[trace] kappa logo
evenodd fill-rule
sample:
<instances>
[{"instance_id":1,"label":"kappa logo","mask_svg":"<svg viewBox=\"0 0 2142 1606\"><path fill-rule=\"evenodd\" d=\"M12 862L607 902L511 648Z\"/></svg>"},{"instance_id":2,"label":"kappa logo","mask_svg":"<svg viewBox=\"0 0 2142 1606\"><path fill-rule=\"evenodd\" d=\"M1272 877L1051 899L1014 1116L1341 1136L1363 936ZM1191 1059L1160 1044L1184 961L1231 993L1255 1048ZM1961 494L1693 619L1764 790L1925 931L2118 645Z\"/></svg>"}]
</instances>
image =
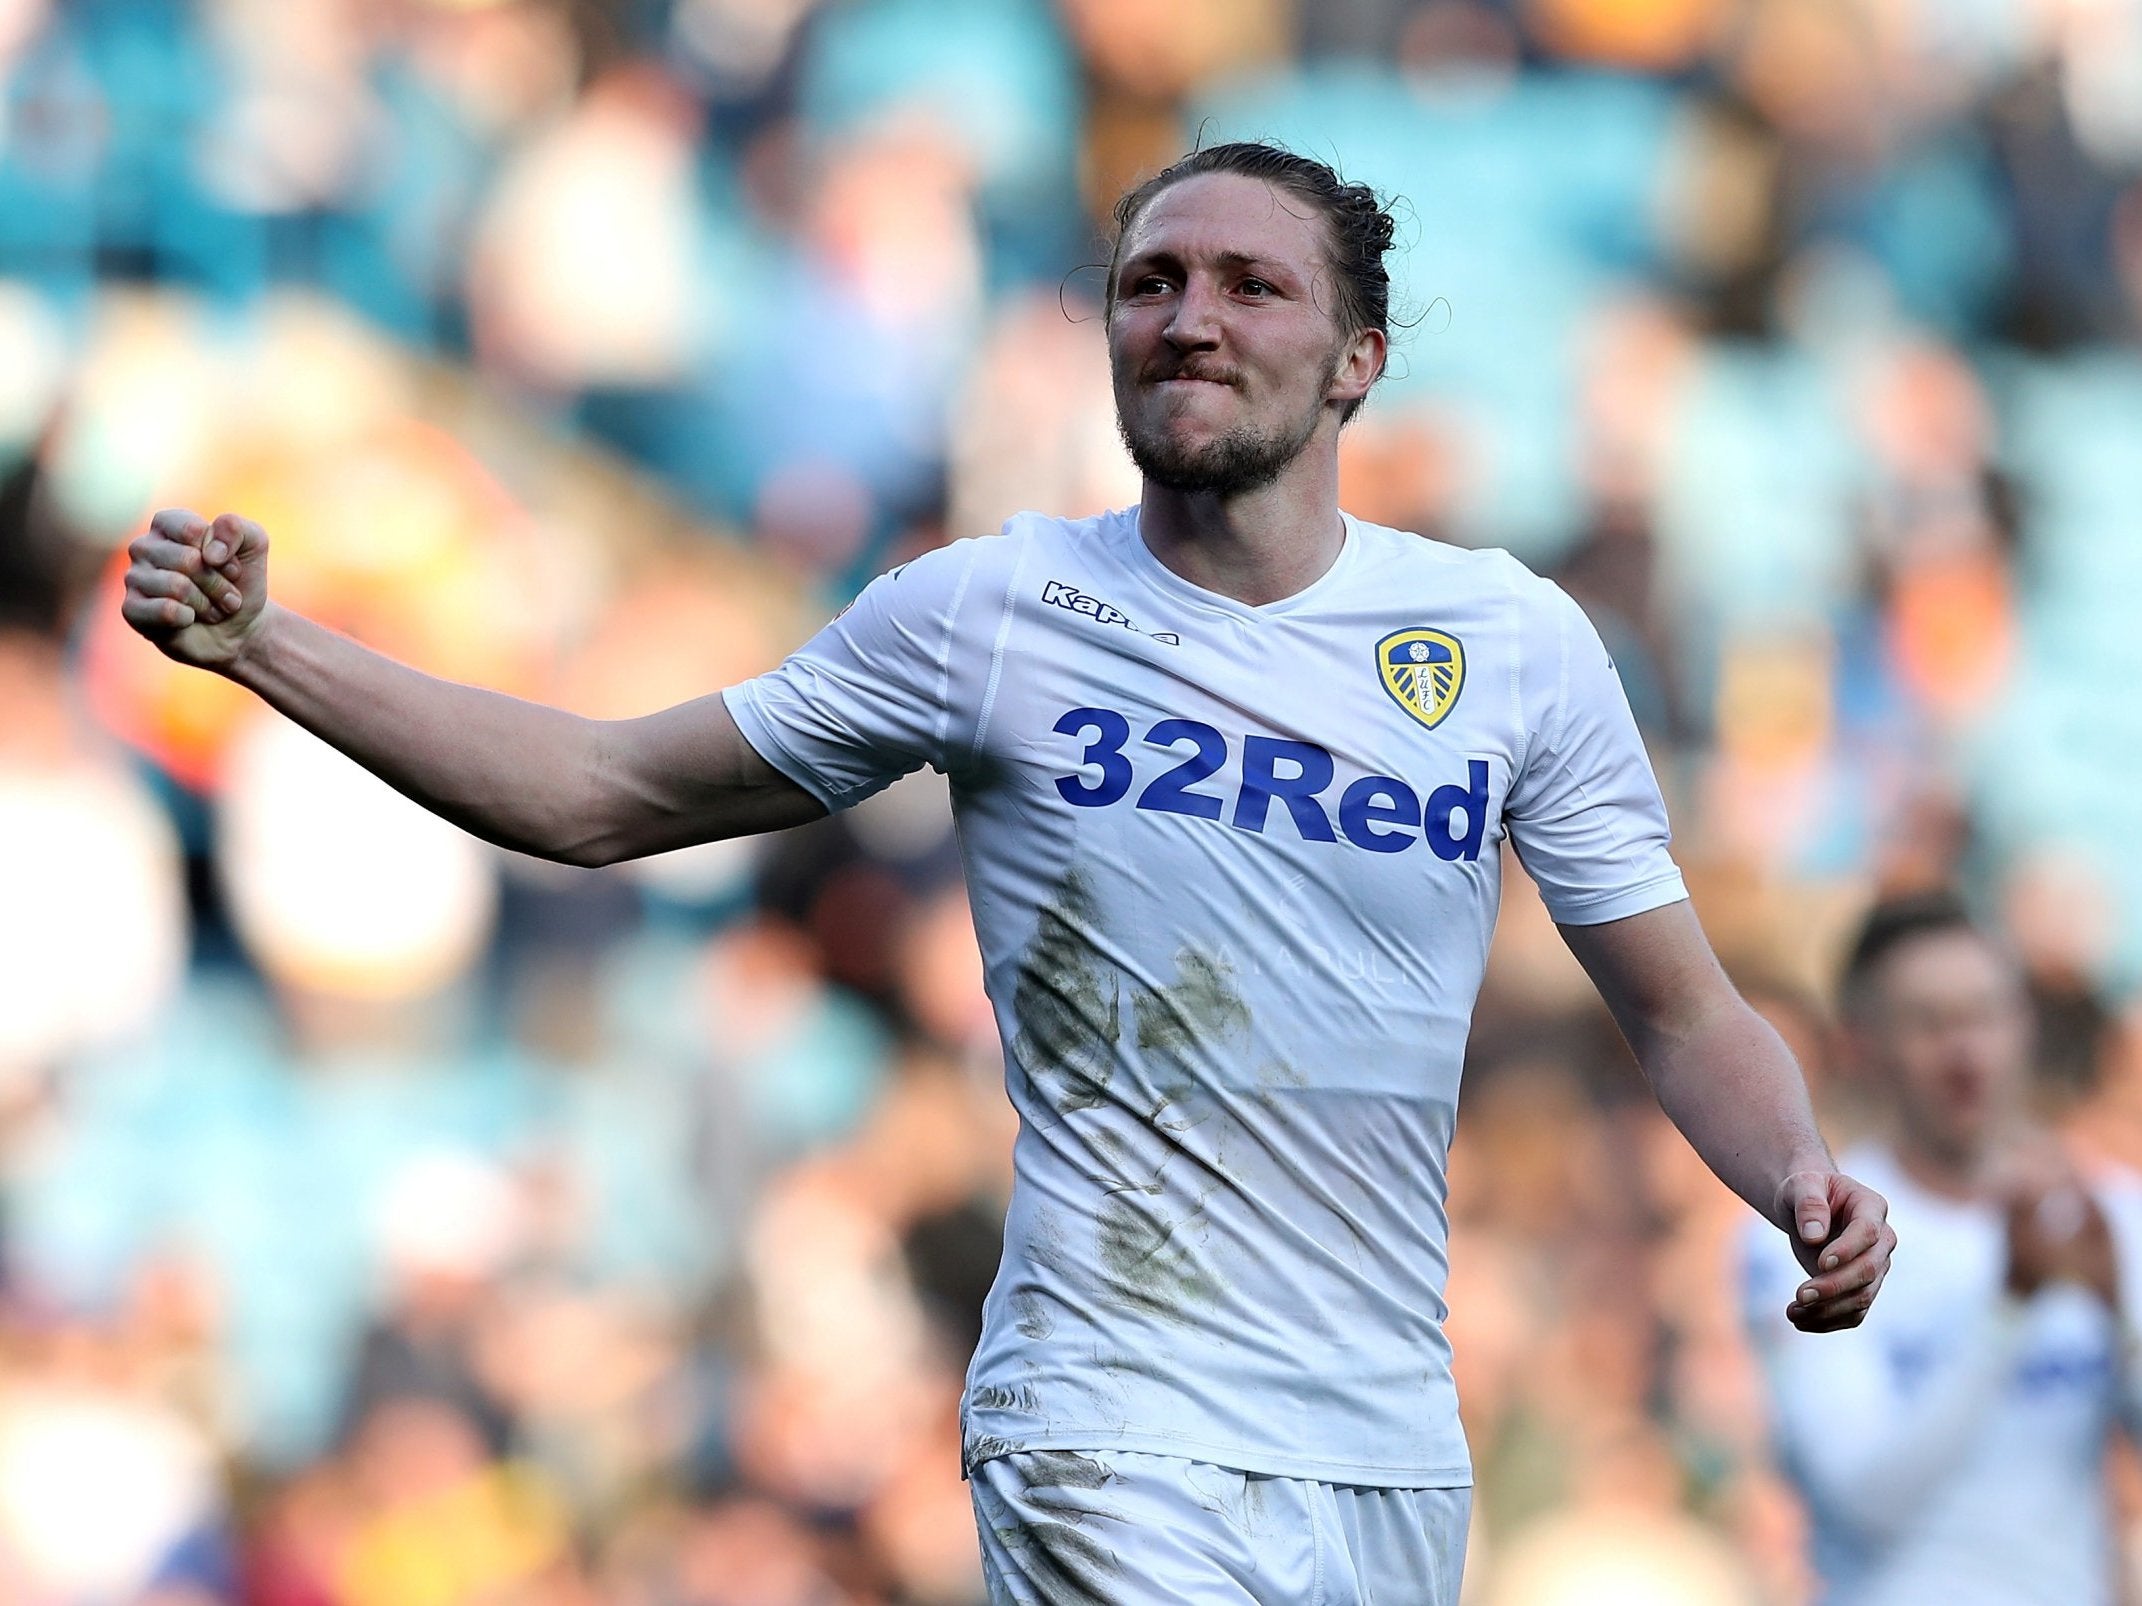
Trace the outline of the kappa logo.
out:
<instances>
[{"instance_id":1,"label":"kappa logo","mask_svg":"<svg viewBox=\"0 0 2142 1606\"><path fill-rule=\"evenodd\" d=\"M1053 581L1046 582L1042 595L1043 602L1093 619L1103 625L1120 627L1134 633L1143 634L1128 615L1113 605L1063 582ZM1173 633L1153 633L1149 639L1168 645L1180 645L1180 636Z\"/></svg>"},{"instance_id":2,"label":"kappa logo","mask_svg":"<svg viewBox=\"0 0 2142 1606\"><path fill-rule=\"evenodd\" d=\"M1378 642L1375 652L1382 685L1395 701L1424 726L1432 730L1448 715L1461 692L1464 680L1464 650L1457 638L1443 631L1421 628L1395 632Z\"/></svg>"},{"instance_id":3,"label":"kappa logo","mask_svg":"<svg viewBox=\"0 0 2142 1606\"><path fill-rule=\"evenodd\" d=\"M1065 583L1053 580L1046 583L1041 597L1045 603L1092 618L1104 625L1120 626L1136 632L1137 628L1129 616L1112 605Z\"/></svg>"}]
</instances>

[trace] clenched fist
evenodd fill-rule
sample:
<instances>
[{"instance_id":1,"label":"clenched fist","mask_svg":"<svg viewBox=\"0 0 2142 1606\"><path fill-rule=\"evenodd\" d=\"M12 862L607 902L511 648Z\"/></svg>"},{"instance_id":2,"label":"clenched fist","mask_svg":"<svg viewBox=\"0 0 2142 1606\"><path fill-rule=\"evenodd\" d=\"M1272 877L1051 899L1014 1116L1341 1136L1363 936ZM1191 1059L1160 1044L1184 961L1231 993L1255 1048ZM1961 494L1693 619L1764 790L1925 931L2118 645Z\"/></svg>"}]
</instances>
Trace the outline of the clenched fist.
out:
<instances>
[{"instance_id":1,"label":"clenched fist","mask_svg":"<svg viewBox=\"0 0 2142 1606\"><path fill-rule=\"evenodd\" d=\"M176 661L213 670L227 669L242 653L265 609L267 536L257 523L227 513L211 522L183 509L165 509L154 515L148 531L130 544L122 613L127 623Z\"/></svg>"}]
</instances>

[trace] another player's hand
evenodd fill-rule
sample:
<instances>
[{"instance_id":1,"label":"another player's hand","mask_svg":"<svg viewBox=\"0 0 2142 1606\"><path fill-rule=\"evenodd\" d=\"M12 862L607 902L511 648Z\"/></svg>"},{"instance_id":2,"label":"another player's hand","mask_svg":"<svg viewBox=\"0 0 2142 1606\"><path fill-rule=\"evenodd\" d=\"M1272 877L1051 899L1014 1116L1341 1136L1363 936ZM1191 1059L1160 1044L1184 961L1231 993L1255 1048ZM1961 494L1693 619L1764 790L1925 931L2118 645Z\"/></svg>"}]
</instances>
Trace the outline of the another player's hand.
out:
<instances>
[{"instance_id":1,"label":"another player's hand","mask_svg":"<svg viewBox=\"0 0 2142 1606\"><path fill-rule=\"evenodd\" d=\"M1787 1310L1788 1321L1805 1332L1824 1332L1856 1327L1866 1316L1888 1271L1897 1238L1887 1222L1887 1201L1871 1188L1837 1171L1804 1171L1789 1175L1779 1187L1777 1218L1794 1223L1788 1230L1800 1263L1811 1276L1800 1286Z\"/></svg>"},{"instance_id":2,"label":"another player's hand","mask_svg":"<svg viewBox=\"0 0 2142 1606\"><path fill-rule=\"evenodd\" d=\"M2028 1298L2047 1285L2066 1282L2089 1288L2114 1309L2119 1301L2117 1262L2109 1225L2102 1208L2058 1145L2049 1140L2026 1147L2006 1164L1997 1182L2005 1204L2008 1261L2005 1286L2018 1298Z\"/></svg>"},{"instance_id":3,"label":"another player's hand","mask_svg":"<svg viewBox=\"0 0 2142 1606\"><path fill-rule=\"evenodd\" d=\"M211 522L188 510L166 509L155 514L146 533L130 543L122 613L127 623L177 662L222 671L239 659L265 610L267 536L258 524L228 513Z\"/></svg>"}]
</instances>

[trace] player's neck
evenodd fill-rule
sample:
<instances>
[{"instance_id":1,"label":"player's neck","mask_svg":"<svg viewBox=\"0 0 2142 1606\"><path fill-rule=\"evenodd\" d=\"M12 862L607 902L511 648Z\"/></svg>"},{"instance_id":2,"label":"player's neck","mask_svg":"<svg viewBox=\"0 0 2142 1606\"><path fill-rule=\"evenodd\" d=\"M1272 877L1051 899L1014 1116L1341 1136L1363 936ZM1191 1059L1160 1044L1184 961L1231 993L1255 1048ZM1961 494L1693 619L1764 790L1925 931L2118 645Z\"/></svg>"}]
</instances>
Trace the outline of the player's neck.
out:
<instances>
[{"instance_id":1,"label":"player's neck","mask_svg":"<svg viewBox=\"0 0 2142 1606\"><path fill-rule=\"evenodd\" d=\"M1344 529L1337 503L1335 454L1304 453L1324 460L1293 465L1270 485L1237 497L1175 491L1147 482L1141 498L1139 528L1146 546L1160 563L1191 584L1255 607L1276 602L1307 588L1328 571L1344 545Z\"/></svg>"}]
</instances>

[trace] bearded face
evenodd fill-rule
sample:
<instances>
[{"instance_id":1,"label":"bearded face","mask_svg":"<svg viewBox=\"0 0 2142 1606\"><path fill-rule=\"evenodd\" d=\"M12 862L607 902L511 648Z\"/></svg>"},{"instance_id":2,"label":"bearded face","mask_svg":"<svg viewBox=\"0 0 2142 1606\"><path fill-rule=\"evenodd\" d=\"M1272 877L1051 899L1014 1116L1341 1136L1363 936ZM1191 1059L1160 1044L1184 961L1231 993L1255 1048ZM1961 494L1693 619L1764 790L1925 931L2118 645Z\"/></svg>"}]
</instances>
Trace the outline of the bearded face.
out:
<instances>
[{"instance_id":1,"label":"bearded face","mask_svg":"<svg viewBox=\"0 0 2142 1606\"><path fill-rule=\"evenodd\" d=\"M1186 179L1165 189L1134 219L1122 242L1108 329L1119 430L1133 460L1149 484L1177 492L1233 497L1268 486L1302 455L1328 421L1335 431L1344 401L1338 379L1359 341L1332 318L1330 274L1322 219L1264 181L1216 172Z\"/></svg>"}]
</instances>

